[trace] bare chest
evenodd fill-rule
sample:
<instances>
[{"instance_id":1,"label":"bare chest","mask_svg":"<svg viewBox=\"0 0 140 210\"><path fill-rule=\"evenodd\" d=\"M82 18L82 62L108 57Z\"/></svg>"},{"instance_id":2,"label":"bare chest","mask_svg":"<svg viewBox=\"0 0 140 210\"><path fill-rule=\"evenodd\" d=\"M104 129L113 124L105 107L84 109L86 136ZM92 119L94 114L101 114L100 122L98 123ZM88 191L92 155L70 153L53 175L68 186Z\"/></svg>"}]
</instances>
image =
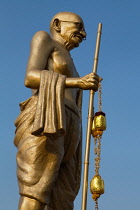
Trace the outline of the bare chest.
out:
<instances>
[{"instance_id":1,"label":"bare chest","mask_svg":"<svg viewBox=\"0 0 140 210\"><path fill-rule=\"evenodd\" d=\"M47 65L48 70L51 70L67 76L68 77L79 77L72 59L70 55L66 50L62 49L55 49L51 54L48 60L48 64Z\"/></svg>"}]
</instances>

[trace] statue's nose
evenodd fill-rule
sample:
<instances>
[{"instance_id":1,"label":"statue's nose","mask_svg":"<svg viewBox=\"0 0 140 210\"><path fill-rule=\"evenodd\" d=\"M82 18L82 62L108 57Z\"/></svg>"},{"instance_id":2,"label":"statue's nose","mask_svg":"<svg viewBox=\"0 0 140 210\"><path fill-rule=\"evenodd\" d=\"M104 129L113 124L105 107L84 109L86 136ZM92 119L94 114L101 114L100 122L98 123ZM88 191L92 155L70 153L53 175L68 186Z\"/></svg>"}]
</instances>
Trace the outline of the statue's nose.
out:
<instances>
[{"instance_id":1,"label":"statue's nose","mask_svg":"<svg viewBox=\"0 0 140 210\"><path fill-rule=\"evenodd\" d=\"M85 30L84 29L80 31L81 36L82 34L83 39L85 39L87 35Z\"/></svg>"}]
</instances>

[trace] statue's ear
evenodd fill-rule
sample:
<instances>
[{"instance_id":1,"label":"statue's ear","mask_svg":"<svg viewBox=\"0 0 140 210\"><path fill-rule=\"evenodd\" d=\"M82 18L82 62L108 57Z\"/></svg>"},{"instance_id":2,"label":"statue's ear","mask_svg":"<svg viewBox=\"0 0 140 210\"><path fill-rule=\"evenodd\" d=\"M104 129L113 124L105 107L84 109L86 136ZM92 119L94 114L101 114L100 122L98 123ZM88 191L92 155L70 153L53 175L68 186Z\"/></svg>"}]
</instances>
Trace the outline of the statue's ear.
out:
<instances>
[{"instance_id":1,"label":"statue's ear","mask_svg":"<svg viewBox=\"0 0 140 210\"><path fill-rule=\"evenodd\" d=\"M61 26L60 21L57 17L53 22L53 26L56 31L59 32L61 31Z\"/></svg>"}]
</instances>

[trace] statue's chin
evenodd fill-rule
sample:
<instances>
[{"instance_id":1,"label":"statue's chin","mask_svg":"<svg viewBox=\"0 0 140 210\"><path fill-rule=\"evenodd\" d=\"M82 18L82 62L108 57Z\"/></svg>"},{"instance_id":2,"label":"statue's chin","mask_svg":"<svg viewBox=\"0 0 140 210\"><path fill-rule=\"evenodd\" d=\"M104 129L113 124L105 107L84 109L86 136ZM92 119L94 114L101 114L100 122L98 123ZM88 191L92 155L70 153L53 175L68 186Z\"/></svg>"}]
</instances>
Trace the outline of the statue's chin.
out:
<instances>
[{"instance_id":1,"label":"statue's chin","mask_svg":"<svg viewBox=\"0 0 140 210\"><path fill-rule=\"evenodd\" d=\"M78 38L74 37L67 43L67 46L70 46L68 47L72 49L78 47L80 43Z\"/></svg>"}]
</instances>

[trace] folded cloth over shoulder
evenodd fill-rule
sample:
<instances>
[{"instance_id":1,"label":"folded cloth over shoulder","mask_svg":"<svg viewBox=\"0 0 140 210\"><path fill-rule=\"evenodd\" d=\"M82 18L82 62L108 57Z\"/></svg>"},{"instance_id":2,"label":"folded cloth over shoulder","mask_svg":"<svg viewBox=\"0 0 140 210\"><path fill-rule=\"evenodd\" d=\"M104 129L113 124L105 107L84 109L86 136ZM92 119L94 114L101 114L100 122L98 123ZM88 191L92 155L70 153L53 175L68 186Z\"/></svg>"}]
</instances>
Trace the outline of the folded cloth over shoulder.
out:
<instances>
[{"instance_id":1,"label":"folded cloth over shoulder","mask_svg":"<svg viewBox=\"0 0 140 210\"><path fill-rule=\"evenodd\" d=\"M42 72L41 70L40 86L38 96L38 101L35 114L32 133L34 135L43 135L41 134L54 138L61 136L65 134L66 125L65 118L64 94L65 86L65 82L66 76L57 73L52 71L43 70Z\"/></svg>"}]
</instances>

